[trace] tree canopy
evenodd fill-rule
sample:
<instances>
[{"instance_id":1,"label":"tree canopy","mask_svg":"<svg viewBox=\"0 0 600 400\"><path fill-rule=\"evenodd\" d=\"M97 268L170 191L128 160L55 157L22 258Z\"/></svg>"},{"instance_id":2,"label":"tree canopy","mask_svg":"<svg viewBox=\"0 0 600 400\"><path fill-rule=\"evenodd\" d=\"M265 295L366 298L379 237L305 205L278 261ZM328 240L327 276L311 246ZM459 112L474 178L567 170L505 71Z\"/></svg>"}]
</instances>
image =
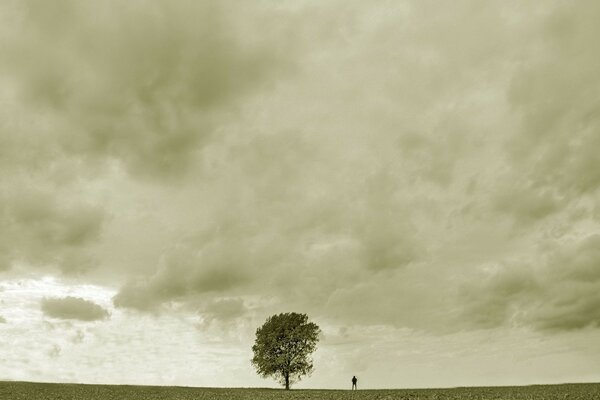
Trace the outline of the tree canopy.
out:
<instances>
[{"instance_id":1,"label":"tree canopy","mask_svg":"<svg viewBox=\"0 0 600 400\"><path fill-rule=\"evenodd\" d=\"M319 338L320 328L314 323L309 321L307 315L292 312L270 316L262 326L257 329L255 343L252 348L254 355L252 363L261 377L273 377L287 389L294 383L299 381L302 377L311 373L314 367L310 355L315 351Z\"/></svg>"}]
</instances>

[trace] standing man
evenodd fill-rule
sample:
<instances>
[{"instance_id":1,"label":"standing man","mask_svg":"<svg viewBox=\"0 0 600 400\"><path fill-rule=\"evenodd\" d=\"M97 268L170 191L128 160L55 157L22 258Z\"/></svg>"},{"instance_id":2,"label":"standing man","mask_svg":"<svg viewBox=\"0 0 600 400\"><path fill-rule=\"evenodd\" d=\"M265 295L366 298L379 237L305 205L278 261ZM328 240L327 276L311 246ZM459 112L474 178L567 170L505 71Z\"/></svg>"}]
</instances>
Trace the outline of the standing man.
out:
<instances>
[{"instance_id":1,"label":"standing man","mask_svg":"<svg viewBox=\"0 0 600 400\"><path fill-rule=\"evenodd\" d=\"M353 376L352 381L352 390L357 390L357 380L356 376Z\"/></svg>"}]
</instances>

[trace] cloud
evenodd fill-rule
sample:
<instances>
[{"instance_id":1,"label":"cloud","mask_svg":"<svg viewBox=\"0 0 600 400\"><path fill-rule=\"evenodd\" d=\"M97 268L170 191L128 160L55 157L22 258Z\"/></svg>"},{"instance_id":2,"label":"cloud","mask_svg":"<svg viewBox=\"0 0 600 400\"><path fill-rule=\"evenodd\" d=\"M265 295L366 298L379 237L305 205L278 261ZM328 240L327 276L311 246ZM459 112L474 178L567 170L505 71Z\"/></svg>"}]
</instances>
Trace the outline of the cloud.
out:
<instances>
[{"instance_id":1,"label":"cloud","mask_svg":"<svg viewBox=\"0 0 600 400\"><path fill-rule=\"evenodd\" d=\"M239 254L236 250L243 252L244 247L236 247L234 243L209 243L202 248L179 247L173 250L164 257L154 274L148 278L130 282L121 289L114 299L114 304L118 307L129 307L142 310L152 309L164 302L181 300L188 296L211 292L216 293L225 292L245 283L250 278L244 268L244 253Z\"/></svg>"},{"instance_id":2,"label":"cloud","mask_svg":"<svg viewBox=\"0 0 600 400\"><path fill-rule=\"evenodd\" d=\"M502 206L491 206L487 194L505 160L497 149L503 149L506 106L505 92L515 54L512 40L529 27L513 26L497 8L462 3L457 9L436 10L435 24L429 20L430 6L392 7L388 11L363 6L343 13L321 14L309 5L302 12L315 12L321 25L339 27L319 36L319 46L301 47L293 77L264 94L246 98L244 110L220 130L224 134L206 144L192 187L171 191L154 205L169 219L155 230L178 232L156 241L155 257L136 268L115 298L116 306L148 310L171 302L196 303L200 298L259 294L286 304L298 304L336 318L423 326L432 325L440 313L430 310L417 314L409 305L413 300L432 308L439 304L418 294L445 292L460 262L436 252L452 247L468 248L476 241L481 247L479 258L487 257L485 249L506 245L506 235L487 233L491 223L503 227ZM480 218L457 219L456 228L446 230L447 220L470 201L482 204ZM320 31L300 31L299 43L308 43ZM369 301L351 308L352 299L369 291ZM492 26L493 30L485 41L473 32ZM383 305L385 312L372 314L372 307ZM407 296L393 296L399 284ZM473 24L456 24L468 15Z\"/></svg>"},{"instance_id":3,"label":"cloud","mask_svg":"<svg viewBox=\"0 0 600 400\"><path fill-rule=\"evenodd\" d=\"M62 298L43 298L41 304L41 308L44 314L49 317L61 319L87 321L93 321L107 319L109 315L108 311L101 306L91 301L82 298L69 296Z\"/></svg>"},{"instance_id":4,"label":"cloud","mask_svg":"<svg viewBox=\"0 0 600 400\"><path fill-rule=\"evenodd\" d=\"M7 320L2 316L0 316L0 323L7 323Z\"/></svg>"},{"instance_id":5,"label":"cloud","mask_svg":"<svg viewBox=\"0 0 600 400\"><path fill-rule=\"evenodd\" d=\"M510 79L507 95L511 113L517 117L514 133L507 136L505 165L490 191L490 205L492 210L509 217L516 228L513 233L521 243L529 243L531 249L514 251L513 257L490 261L480 284L470 283L463 293L466 307L463 317L476 325L493 328L505 324L522 325L546 332L560 332L599 327L600 322L597 311L598 267L600 259L598 255L597 214L595 210L600 188L599 161L593 150L600 145L597 133L600 121L593 109L598 108L598 99L594 97L600 83L595 72L600 66L592 41L600 32L595 21L600 15L600 8L595 2L584 2L578 7L559 7L546 10L525 46L527 50L520 56L521 62Z\"/></svg>"},{"instance_id":6,"label":"cloud","mask_svg":"<svg viewBox=\"0 0 600 400\"><path fill-rule=\"evenodd\" d=\"M261 314L286 304L341 323L386 324L435 330L465 303L480 327L506 323L530 297L542 296L545 281L531 273L534 244L553 236L562 245L569 237L590 233L595 199L593 114L586 129L577 124L573 144L559 125L540 129L545 114L576 123L579 111L570 111L552 84L556 73L579 78L575 70L586 65L588 51L571 53L571 45L585 50L594 25L574 26L578 11L564 13L562 7L507 3L481 6L467 1L445 9L421 2L383 6L327 4L246 5L230 2L165 2L91 5L65 1L54 7L29 2L13 10L2 41L10 57L0 63L8 88L3 94L13 117L0 131L3 175L10 176L2 202L11 231L3 236L3 263L52 271L50 263L82 282L100 280L116 288L115 306L150 312L178 306L195 311L218 300L260 297ZM455 304L450 300L460 281L472 279L481 265L496 265L497 272L482 278L488 293L469 286ZM546 109L546 96L558 103L556 114ZM569 187L586 169L590 165L586 181ZM570 66L560 62L566 55L577 62ZM575 89L568 98L583 101Z\"/></svg>"},{"instance_id":7,"label":"cloud","mask_svg":"<svg viewBox=\"0 0 600 400\"><path fill-rule=\"evenodd\" d=\"M275 134L252 132L233 144L214 149L215 165L197 187L184 190L170 199L202 199L196 207L197 214L184 222L180 229L189 232L159 254L159 261L146 267L121 288L115 299L115 306L151 310L162 303L187 300L210 293L217 296L259 293L265 296L304 297L303 290L314 291L321 300L329 294L328 290L317 293L325 285L332 288L355 275L358 280L372 273L400 270L421 260L426 251L418 236L420 232L409 209L414 205L402 196L403 177L396 173L387 173L384 168L355 172L338 160L334 143L319 144L319 137L299 132L282 131ZM234 204L222 199L239 199ZM173 209L186 208L191 204L184 204Z\"/></svg>"},{"instance_id":8,"label":"cloud","mask_svg":"<svg viewBox=\"0 0 600 400\"><path fill-rule=\"evenodd\" d=\"M19 103L26 107L20 117L28 119L44 114L48 123L44 127L52 137L54 147L64 152L102 161L106 158L119 160L130 172L148 177L177 176L185 171L194 157L213 137L216 120L233 111L236 101L247 92L254 90L273 77L282 64L275 36L261 35L260 39L249 41L244 29L250 29L247 17L261 18L260 11L235 3L209 2L194 3L186 1L120 4L106 3L94 5L65 0L51 6L38 1L27 2L10 11L16 21L2 41L8 55L0 66L11 79L20 96ZM279 27L262 25L261 29L276 31Z\"/></svg>"},{"instance_id":9,"label":"cloud","mask_svg":"<svg viewBox=\"0 0 600 400\"><path fill-rule=\"evenodd\" d=\"M0 235L2 239L3 260L4 268L8 269L16 262L24 262L44 268L52 266L67 273L83 272L95 264L95 258L91 250L99 236L106 219L105 209L69 198L64 198L54 192L42 189L34 189L9 187L0 198L0 208L2 212L0 219L5 227Z\"/></svg>"},{"instance_id":10,"label":"cloud","mask_svg":"<svg viewBox=\"0 0 600 400\"><path fill-rule=\"evenodd\" d=\"M235 337L236 334L247 331L250 325L248 322L256 319L256 315L245 303L244 299L240 298L215 298L207 300L199 307L198 312L201 318L201 322L199 326L205 331L216 328L223 330L223 336Z\"/></svg>"},{"instance_id":11,"label":"cloud","mask_svg":"<svg viewBox=\"0 0 600 400\"><path fill-rule=\"evenodd\" d=\"M521 306L536 296L540 288L540 284L531 273L527 265L500 266L482 279L478 279L462 288L460 294L464 307L461 317L476 327L493 328L500 326L506 323L513 323L515 316L521 312Z\"/></svg>"},{"instance_id":12,"label":"cloud","mask_svg":"<svg viewBox=\"0 0 600 400\"><path fill-rule=\"evenodd\" d=\"M600 289L600 275L597 270L600 263L600 235L592 235L570 243L554 243L545 251L538 255L539 264L509 262L498 266L478 283L471 282L464 287L461 293L465 311L461 317L478 327L494 328L506 324L531 327L543 331L568 331L600 326L600 314L598 310L599 298L597 294Z\"/></svg>"},{"instance_id":13,"label":"cloud","mask_svg":"<svg viewBox=\"0 0 600 400\"><path fill-rule=\"evenodd\" d=\"M534 223L563 209L566 204L565 200L552 189L546 188L538 188L527 182L518 178L510 183L500 184L496 191L493 205L499 212L507 214L513 218L515 223L521 225L526 225Z\"/></svg>"},{"instance_id":14,"label":"cloud","mask_svg":"<svg viewBox=\"0 0 600 400\"><path fill-rule=\"evenodd\" d=\"M582 2L579 7L568 7L562 6L550 13L528 45L530 51L523 56L522 65L513 76L508 98L513 109L520 122L519 130L509 143L508 149L516 174L522 176L530 191L539 195L541 203L539 209L553 211L544 205L557 199L561 202L577 201L583 195L595 193L600 185L600 164L594 151L600 144L600 138L597 132L600 122L597 112L598 100L594 94L600 87L596 72L600 65L592 40L600 31L595 21L600 15L600 7L595 2Z\"/></svg>"},{"instance_id":15,"label":"cloud","mask_svg":"<svg viewBox=\"0 0 600 400\"><path fill-rule=\"evenodd\" d=\"M339 5L316 6L248 8L232 3L156 2L139 10L134 4L117 8L66 2L54 7L25 5L18 10L3 42L13 56L2 64L15 93L12 101L22 119L33 119L22 142L6 134L2 136L16 150L25 172L36 171L34 185L45 179L32 160L39 158L56 162L64 155L68 161L59 170L70 170L75 163L88 173L82 182L67 174L63 177L80 197L98 199L108 215L98 229L82 236L81 257L88 256L98 267L84 269L91 274L108 276L120 290L114 300L117 306L151 311L171 302L195 303L200 298L259 294L285 302L307 302L307 309L327 300L338 285L350 285L349 297L360 281L372 287L386 278L401 281L406 270L425 265L431 259L431 245L443 235L434 228L445 218L463 184L461 161L478 162L474 142L481 137L481 121L470 116L485 108L475 96L480 87L471 74L486 56L501 58L469 30L499 22L495 8L442 10L435 25L417 23L432 11L426 6L395 6L388 10L363 6L339 12ZM457 30L455 21L463 12L477 14L475 26ZM39 137L50 145L47 152L39 145L32 147L33 155L24 150ZM461 53L447 47L456 41L462 43ZM337 305L338 314L351 315L353 311ZM492 39L499 47L504 38L496 32ZM65 182L58 182L47 191L59 191ZM264 22L259 29L253 24L251 20ZM24 254L40 254L25 247ZM52 40L52 52L44 44ZM386 315L394 315L394 304Z\"/></svg>"},{"instance_id":16,"label":"cloud","mask_svg":"<svg viewBox=\"0 0 600 400\"><path fill-rule=\"evenodd\" d=\"M229 299L221 299L215 300L210 302L202 308L203 312L210 315L214 318L223 320L227 320L239 317L245 313L247 309L245 305L243 300L238 298L233 298Z\"/></svg>"}]
</instances>

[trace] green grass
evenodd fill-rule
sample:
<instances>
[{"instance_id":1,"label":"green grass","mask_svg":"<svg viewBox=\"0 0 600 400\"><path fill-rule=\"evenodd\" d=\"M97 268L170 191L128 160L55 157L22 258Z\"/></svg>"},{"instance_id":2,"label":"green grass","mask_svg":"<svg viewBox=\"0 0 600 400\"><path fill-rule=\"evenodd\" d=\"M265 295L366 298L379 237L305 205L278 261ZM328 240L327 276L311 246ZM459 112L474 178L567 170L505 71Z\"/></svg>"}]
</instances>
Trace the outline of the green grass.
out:
<instances>
[{"instance_id":1,"label":"green grass","mask_svg":"<svg viewBox=\"0 0 600 400\"><path fill-rule=\"evenodd\" d=\"M203 388L179 387L101 385L60 384L17 382L0 382L0 399L21 400L142 400L206 400L210 399L253 400L277 400L281 399L298 400L311 400L330 399L335 400L350 399L361 400L408 399L412 400L455 399L506 400L521 399L525 400L584 399L600 399L600 384L575 384L520 386L516 387L475 387L440 389L361 390L354 392L347 390L294 390L288 391L273 389Z\"/></svg>"}]
</instances>

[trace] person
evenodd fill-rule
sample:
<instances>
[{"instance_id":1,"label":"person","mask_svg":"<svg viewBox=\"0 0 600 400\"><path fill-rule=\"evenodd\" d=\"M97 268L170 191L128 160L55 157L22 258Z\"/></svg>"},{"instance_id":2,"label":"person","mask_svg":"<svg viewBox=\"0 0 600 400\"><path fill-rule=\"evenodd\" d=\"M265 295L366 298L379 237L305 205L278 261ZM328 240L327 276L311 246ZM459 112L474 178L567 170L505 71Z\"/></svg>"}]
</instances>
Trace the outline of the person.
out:
<instances>
[{"instance_id":1,"label":"person","mask_svg":"<svg viewBox=\"0 0 600 400\"><path fill-rule=\"evenodd\" d=\"M357 390L357 380L356 376L353 376L352 381L352 390Z\"/></svg>"}]
</instances>

